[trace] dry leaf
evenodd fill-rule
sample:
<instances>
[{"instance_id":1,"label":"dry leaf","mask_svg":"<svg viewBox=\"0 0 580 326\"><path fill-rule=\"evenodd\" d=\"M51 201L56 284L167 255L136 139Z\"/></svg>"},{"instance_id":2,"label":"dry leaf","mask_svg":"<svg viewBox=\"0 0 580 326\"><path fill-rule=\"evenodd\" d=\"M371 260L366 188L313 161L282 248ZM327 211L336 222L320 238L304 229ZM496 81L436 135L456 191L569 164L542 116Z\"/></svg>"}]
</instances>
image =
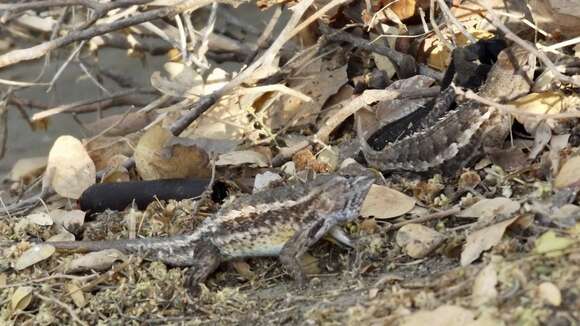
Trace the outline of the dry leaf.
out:
<instances>
[{"instance_id":1,"label":"dry leaf","mask_svg":"<svg viewBox=\"0 0 580 326\"><path fill-rule=\"evenodd\" d=\"M488 220L495 217L499 215L510 216L520 208L520 204L517 202L508 198L502 197L496 197L498 198L487 199L483 199L471 206L465 209L455 216L464 217L477 218L480 220Z\"/></svg>"},{"instance_id":2,"label":"dry leaf","mask_svg":"<svg viewBox=\"0 0 580 326\"><path fill-rule=\"evenodd\" d=\"M498 280L497 272L494 263L490 263L480 271L475 279L473 286L472 293L472 305L476 307L482 305L489 303L497 298L498 294L496 287Z\"/></svg>"},{"instance_id":3,"label":"dry leaf","mask_svg":"<svg viewBox=\"0 0 580 326\"><path fill-rule=\"evenodd\" d=\"M129 172L126 168L122 166L117 167L106 170L104 174L101 179L101 183L109 183L122 182L126 182L130 181L130 176Z\"/></svg>"},{"instance_id":4,"label":"dry leaf","mask_svg":"<svg viewBox=\"0 0 580 326\"><path fill-rule=\"evenodd\" d=\"M107 129L106 135L111 137L116 136L122 136L141 130L146 126L153 121L154 115L149 112L133 112L126 114L117 114L105 117L94 122L84 125L90 133L94 135L99 134Z\"/></svg>"},{"instance_id":5,"label":"dry leaf","mask_svg":"<svg viewBox=\"0 0 580 326\"><path fill-rule=\"evenodd\" d=\"M577 172L580 171L580 156L572 157L565 162L557 175L554 181L554 187L558 189L580 185L580 173Z\"/></svg>"},{"instance_id":6,"label":"dry leaf","mask_svg":"<svg viewBox=\"0 0 580 326\"><path fill-rule=\"evenodd\" d=\"M554 231L550 230L545 233L535 240L535 245L534 252L541 254L554 252L564 250L572 245L578 241L570 238L557 236Z\"/></svg>"},{"instance_id":7,"label":"dry leaf","mask_svg":"<svg viewBox=\"0 0 580 326\"><path fill-rule=\"evenodd\" d=\"M390 0L386 1L380 1L372 7L377 11L386 7L391 9L397 16L400 20L404 20L415 16L418 7L422 7L424 11L429 8L429 1L421 0L418 1L414 0Z\"/></svg>"},{"instance_id":8,"label":"dry leaf","mask_svg":"<svg viewBox=\"0 0 580 326\"><path fill-rule=\"evenodd\" d=\"M75 305L79 308L86 306L87 302L83 292L77 281L72 281L65 284L65 288L67 292L67 293L71 298Z\"/></svg>"},{"instance_id":9,"label":"dry leaf","mask_svg":"<svg viewBox=\"0 0 580 326\"><path fill-rule=\"evenodd\" d=\"M505 221L498 223L474 232L467 236L466 243L461 255L460 261L462 266L466 266L470 264L478 258L482 252L488 250L498 243L499 243L507 227L515 221L518 217L514 217Z\"/></svg>"},{"instance_id":10,"label":"dry leaf","mask_svg":"<svg viewBox=\"0 0 580 326\"><path fill-rule=\"evenodd\" d=\"M63 229L57 234L47 239L46 242L50 242L67 241L73 241L75 240L75 236L71 233Z\"/></svg>"},{"instance_id":11,"label":"dry leaf","mask_svg":"<svg viewBox=\"0 0 580 326\"><path fill-rule=\"evenodd\" d=\"M48 214L41 212L39 213L33 213L27 216L26 219L31 222L37 225L44 226L49 226L53 224L54 223L52 218Z\"/></svg>"},{"instance_id":12,"label":"dry leaf","mask_svg":"<svg viewBox=\"0 0 580 326\"><path fill-rule=\"evenodd\" d=\"M136 145L139 135L141 134L136 133L121 137L107 137L105 136L99 137L87 144L87 151L95 163L96 168L99 170L107 169L109 160L113 157L120 154L129 157L133 155L133 150Z\"/></svg>"},{"instance_id":13,"label":"dry leaf","mask_svg":"<svg viewBox=\"0 0 580 326\"><path fill-rule=\"evenodd\" d=\"M50 215L55 224L62 226L66 230L72 229L77 226L81 226L84 222L84 220L86 213L80 210L69 210L55 209L50 212Z\"/></svg>"},{"instance_id":14,"label":"dry leaf","mask_svg":"<svg viewBox=\"0 0 580 326\"><path fill-rule=\"evenodd\" d=\"M537 297L542 301L550 305L557 307L562 303L562 296L559 288L554 284L550 282L544 282L537 287L536 293Z\"/></svg>"},{"instance_id":15,"label":"dry leaf","mask_svg":"<svg viewBox=\"0 0 580 326\"><path fill-rule=\"evenodd\" d=\"M534 145L530 152L528 156L529 159L535 159L539 153L543 150L550 141L552 136L552 131L550 127L543 119L536 127L534 134Z\"/></svg>"},{"instance_id":16,"label":"dry leaf","mask_svg":"<svg viewBox=\"0 0 580 326\"><path fill-rule=\"evenodd\" d=\"M239 274L247 280L253 280L257 277L255 273L251 271L250 267L248 263L242 260L235 260L237 261L232 261L231 264L238 273Z\"/></svg>"},{"instance_id":17,"label":"dry leaf","mask_svg":"<svg viewBox=\"0 0 580 326\"><path fill-rule=\"evenodd\" d=\"M458 306L444 305L432 311L418 311L409 316L404 317L400 325L405 326L422 326L426 325L433 326L465 326L474 321L474 313L468 310Z\"/></svg>"},{"instance_id":18,"label":"dry leaf","mask_svg":"<svg viewBox=\"0 0 580 326\"><path fill-rule=\"evenodd\" d=\"M55 250L53 246L46 244L40 244L33 246L27 250L14 262L13 267L16 271L22 270L48 258L54 254Z\"/></svg>"},{"instance_id":19,"label":"dry leaf","mask_svg":"<svg viewBox=\"0 0 580 326\"><path fill-rule=\"evenodd\" d=\"M32 300L32 295L33 287L27 286L23 287L17 287L10 300L11 304L11 309L12 313L14 313L26 309Z\"/></svg>"},{"instance_id":20,"label":"dry leaf","mask_svg":"<svg viewBox=\"0 0 580 326\"><path fill-rule=\"evenodd\" d=\"M66 269L67 273L75 273L91 271L93 270L98 271L104 271L110 269L111 267L116 261L125 260L127 259L126 255L120 251L116 249L107 249L101 251L93 252L79 257L70 262Z\"/></svg>"},{"instance_id":21,"label":"dry leaf","mask_svg":"<svg viewBox=\"0 0 580 326\"><path fill-rule=\"evenodd\" d=\"M272 182L278 182L282 180L281 176L275 173L268 171L265 172L260 174L256 175L254 180L253 193L256 193L262 190L267 188Z\"/></svg>"},{"instance_id":22,"label":"dry leaf","mask_svg":"<svg viewBox=\"0 0 580 326\"><path fill-rule=\"evenodd\" d=\"M451 60L451 50L445 46L439 39L438 36L434 35L425 41L423 48L428 54L427 61L428 65L433 68L442 71L447 68ZM494 34L484 30L478 29L469 29L468 31L472 36L478 40L484 40L493 38ZM467 37L459 32L454 34L454 38L458 47L467 45L468 41Z\"/></svg>"},{"instance_id":23,"label":"dry leaf","mask_svg":"<svg viewBox=\"0 0 580 326\"><path fill-rule=\"evenodd\" d=\"M412 198L398 191L384 186L376 185L372 185L363 203L359 214L364 217L370 217L372 216L378 219L388 219L400 216L410 211L415 205L415 199Z\"/></svg>"},{"instance_id":24,"label":"dry leaf","mask_svg":"<svg viewBox=\"0 0 580 326\"><path fill-rule=\"evenodd\" d=\"M580 15L578 12L578 2L569 0L532 0L529 4L533 15L534 21L538 27L550 33L556 37L562 36L565 38L572 38L580 35Z\"/></svg>"},{"instance_id":25,"label":"dry leaf","mask_svg":"<svg viewBox=\"0 0 580 326\"><path fill-rule=\"evenodd\" d=\"M231 165L236 166L244 164L251 164L260 167L265 167L269 166L268 158L261 153L255 151L249 150L243 150L241 151L236 151L220 155L215 165L218 166L222 166Z\"/></svg>"},{"instance_id":26,"label":"dry leaf","mask_svg":"<svg viewBox=\"0 0 580 326\"><path fill-rule=\"evenodd\" d=\"M313 101L306 102L294 96L286 95L281 95L279 101L268 111L269 115L265 124L275 130L292 126L296 126L314 123L322 107L329 97L337 93L338 91L347 81L346 65L332 71L329 62L319 62L311 64L316 67L315 71L309 71L312 75L304 76L295 76L303 78L290 79L288 87L303 93L311 98Z\"/></svg>"},{"instance_id":27,"label":"dry leaf","mask_svg":"<svg viewBox=\"0 0 580 326\"><path fill-rule=\"evenodd\" d=\"M397 232L396 239L397 244L402 247L406 254L413 258L422 258L428 255L440 245L445 238L442 234L420 224L411 223L404 226Z\"/></svg>"},{"instance_id":28,"label":"dry leaf","mask_svg":"<svg viewBox=\"0 0 580 326\"><path fill-rule=\"evenodd\" d=\"M10 176L11 181L22 181L26 184L30 183L34 179L42 174L45 170L47 163L47 157L34 157L28 158L20 159L15 163L11 171Z\"/></svg>"},{"instance_id":29,"label":"dry leaf","mask_svg":"<svg viewBox=\"0 0 580 326\"><path fill-rule=\"evenodd\" d=\"M561 135L553 135L550 142L550 147L549 156L551 171L552 175L556 175L560 168L560 151L567 147L571 134L563 134Z\"/></svg>"},{"instance_id":30,"label":"dry leaf","mask_svg":"<svg viewBox=\"0 0 580 326\"><path fill-rule=\"evenodd\" d=\"M78 199L84 190L95 183L96 173L96 169L94 164L81 142L75 138L67 135L68 136L60 136L55 142L49 153L47 166L46 181L58 194L65 198Z\"/></svg>"},{"instance_id":31,"label":"dry leaf","mask_svg":"<svg viewBox=\"0 0 580 326\"><path fill-rule=\"evenodd\" d=\"M515 119L523 125L528 133L534 134L536 127L541 121L545 121L552 130L561 122L559 122L553 119L544 119L541 114L553 114L567 111L568 109L574 107L573 103L578 101L578 95L570 95L568 96L561 92L557 91L549 91L551 92L535 93L531 93L510 102L513 105L519 110L529 113L539 114L536 116L514 114Z\"/></svg>"},{"instance_id":32,"label":"dry leaf","mask_svg":"<svg viewBox=\"0 0 580 326\"><path fill-rule=\"evenodd\" d=\"M514 146L504 149L493 149L488 151L488 156L492 163L501 167L505 171L516 171L523 168L529 166L528 155L525 154L520 146Z\"/></svg>"},{"instance_id":33,"label":"dry leaf","mask_svg":"<svg viewBox=\"0 0 580 326\"><path fill-rule=\"evenodd\" d=\"M209 162L209 158L206 152L202 149L195 145L188 146L181 143L175 142L176 138L167 130L156 124L148 130L141 138L138 143L134 155L136 168L140 176L145 180L149 180L173 178L206 177L210 175Z\"/></svg>"},{"instance_id":34,"label":"dry leaf","mask_svg":"<svg viewBox=\"0 0 580 326\"><path fill-rule=\"evenodd\" d=\"M329 171L333 171L337 169L339 162L339 153L337 148L333 148L332 146L326 146L318 153L317 157L317 161L318 161L322 164L324 164L328 167Z\"/></svg>"}]
</instances>

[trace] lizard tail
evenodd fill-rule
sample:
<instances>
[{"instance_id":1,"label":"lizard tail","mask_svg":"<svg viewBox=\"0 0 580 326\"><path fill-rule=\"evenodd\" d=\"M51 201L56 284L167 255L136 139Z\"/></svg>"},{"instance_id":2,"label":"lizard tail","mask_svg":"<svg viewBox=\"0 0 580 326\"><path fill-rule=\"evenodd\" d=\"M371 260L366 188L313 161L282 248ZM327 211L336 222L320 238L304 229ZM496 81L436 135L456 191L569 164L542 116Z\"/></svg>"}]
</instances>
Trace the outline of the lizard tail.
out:
<instances>
[{"instance_id":1,"label":"lizard tail","mask_svg":"<svg viewBox=\"0 0 580 326\"><path fill-rule=\"evenodd\" d=\"M196 247L196 241L190 236L176 236L172 237L123 240L95 241L70 241L48 242L44 243L52 246L59 251L79 252L80 253L92 252L110 249L115 249L127 254L133 254L142 255L145 259L152 260L159 260L167 264L174 266L191 266L194 251Z\"/></svg>"}]
</instances>

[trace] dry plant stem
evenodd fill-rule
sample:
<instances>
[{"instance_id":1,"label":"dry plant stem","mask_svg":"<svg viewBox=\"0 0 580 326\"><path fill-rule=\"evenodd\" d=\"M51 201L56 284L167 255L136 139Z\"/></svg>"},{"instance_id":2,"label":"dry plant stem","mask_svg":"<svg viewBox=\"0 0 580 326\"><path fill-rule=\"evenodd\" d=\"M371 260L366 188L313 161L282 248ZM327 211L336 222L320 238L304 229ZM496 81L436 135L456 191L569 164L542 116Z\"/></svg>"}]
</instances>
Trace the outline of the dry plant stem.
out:
<instances>
[{"instance_id":1,"label":"dry plant stem","mask_svg":"<svg viewBox=\"0 0 580 326\"><path fill-rule=\"evenodd\" d=\"M72 320L79 324L84 326L88 326L88 324L80 319L73 308L69 305L57 299L44 296L38 293L35 293L35 296L42 300L54 303L59 306L63 308L68 312L71 317Z\"/></svg>"},{"instance_id":2,"label":"dry plant stem","mask_svg":"<svg viewBox=\"0 0 580 326\"><path fill-rule=\"evenodd\" d=\"M559 113L550 114L529 112L527 111L517 109L517 106L511 105L501 104L485 98L478 95L470 90L464 91L457 87L453 86L457 95L463 95L467 99L474 100L481 103L497 109L505 113L515 115L533 117L540 119L563 119L580 118L580 111L573 112Z\"/></svg>"},{"instance_id":3,"label":"dry plant stem","mask_svg":"<svg viewBox=\"0 0 580 326\"><path fill-rule=\"evenodd\" d=\"M569 83L573 85L580 86L580 80L576 80L568 76L564 75L560 72L552 61L548 58L544 52L537 49L531 44L518 36L505 26L501 21L496 13L486 1L478 1L479 5L486 9L487 13L486 18L492 21L492 23L504 33L505 37L513 41L541 60L546 66L554 75L557 79L563 82Z\"/></svg>"},{"instance_id":4,"label":"dry plant stem","mask_svg":"<svg viewBox=\"0 0 580 326\"><path fill-rule=\"evenodd\" d=\"M388 58L394 63L397 68L397 74L401 79L410 77L416 75L417 66L413 57L409 55L396 51L392 49L374 44L367 40L366 39L354 36L346 32L333 29L324 24L320 24L319 28L328 40L338 42L347 42L359 48L386 56Z\"/></svg>"},{"instance_id":5,"label":"dry plant stem","mask_svg":"<svg viewBox=\"0 0 580 326\"><path fill-rule=\"evenodd\" d=\"M40 278L34 279L24 282L8 284L4 286L0 286L0 289L4 289L24 286L28 286L35 283L45 282L49 280L56 279L65 279L81 281L90 280L95 278L99 276L99 274L93 274L81 276L70 275L64 274L56 274ZM17 242L11 242L10 245L15 245Z\"/></svg>"},{"instance_id":6,"label":"dry plant stem","mask_svg":"<svg viewBox=\"0 0 580 326\"><path fill-rule=\"evenodd\" d=\"M110 108L119 105L125 105L129 104L146 106L148 102L142 99L135 98L135 95L140 94L154 94L153 90L143 89L128 89L112 95L112 96L103 98L80 101L62 105L46 110L37 113L32 116L31 120L34 121L40 120L61 113L85 113Z\"/></svg>"},{"instance_id":7,"label":"dry plant stem","mask_svg":"<svg viewBox=\"0 0 580 326\"><path fill-rule=\"evenodd\" d=\"M175 5L156 9L135 15L125 19L108 24L98 25L82 30L78 30L72 31L66 35L29 48L14 50L0 56L0 68L5 67L20 62L36 59L44 55L53 50L80 40L87 40L93 37L153 20L176 15L188 10L192 11L217 1L230 3L234 3L237 1L227 0L185 0Z\"/></svg>"},{"instance_id":8,"label":"dry plant stem","mask_svg":"<svg viewBox=\"0 0 580 326\"><path fill-rule=\"evenodd\" d=\"M433 30L437 36L440 42L448 49L452 51L454 47L443 35L436 21L434 12L435 8L435 0L431 0L430 3L430 8L429 12L430 16L430 22L432 26Z\"/></svg>"},{"instance_id":9,"label":"dry plant stem","mask_svg":"<svg viewBox=\"0 0 580 326\"><path fill-rule=\"evenodd\" d=\"M414 223L422 223L433 220L445 218L457 214L462 210L457 206L450 209L434 213L419 217L406 221L401 222L393 224L389 229L392 230L396 230L406 225Z\"/></svg>"},{"instance_id":10,"label":"dry plant stem","mask_svg":"<svg viewBox=\"0 0 580 326\"><path fill-rule=\"evenodd\" d=\"M78 5L90 8L96 11L109 11L113 9L134 5L139 4L145 4L154 0L120 0L109 3L102 3L98 1L86 0L43 0L45 1L40 1L24 3L10 4L0 4L0 10L4 10L10 12L15 13L33 9L43 9L53 7L73 6Z\"/></svg>"},{"instance_id":11,"label":"dry plant stem","mask_svg":"<svg viewBox=\"0 0 580 326\"><path fill-rule=\"evenodd\" d=\"M293 7L295 11L284 29L266 52L232 80L221 88L208 95L202 96L196 101L188 112L173 124L170 128L171 133L176 136L180 134L194 121L202 114L213 106L223 95L228 93L254 74L259 68L270 65L270 60L275 57L285 43L289 41L294 36L302 29L308 26L307 20L297 27L295 27L305 12L312 4L313 0L305 0ZM318 11L313 16L320 15L329 10L334 6L344 3L346 1L333 1ZM136 164L132 158L124 161L123 166L129 169Z\"/></svg>"},{"instance_id":12,"label":"dry plant stem","mask_svg":"<svg viewBox=\"0 0 580 326\"><path fill-rule=\"evenodd\" d=\"M452 22L469 41L471 43L476 43L478 40L469 33L467 31L460 21L459 22L452 12L450 10L444 0L437 0L438 3L445 16Z\"/></svg>"},{"instance_id":13,"label":"dry plant stem","mask_svg":"<svg viewBox=\"0 0 580 326\"><path fill-rule=\"evenodd\" d=\"M313 143L326 143L331 133L343 122L350 116L362 108L367 106L364 95L359 96L351 101L323 124L317 133L313 135L306 140L300 142L291 147L282 148L278 154L272 159L272 166L280 166L293 156L297 152ZM430 97L436 97L440 92L440 87L432 87L427 89L391 91L383 91L380 101L384 101L398 99L412 99Z\"/></svg>"}]
</instances>

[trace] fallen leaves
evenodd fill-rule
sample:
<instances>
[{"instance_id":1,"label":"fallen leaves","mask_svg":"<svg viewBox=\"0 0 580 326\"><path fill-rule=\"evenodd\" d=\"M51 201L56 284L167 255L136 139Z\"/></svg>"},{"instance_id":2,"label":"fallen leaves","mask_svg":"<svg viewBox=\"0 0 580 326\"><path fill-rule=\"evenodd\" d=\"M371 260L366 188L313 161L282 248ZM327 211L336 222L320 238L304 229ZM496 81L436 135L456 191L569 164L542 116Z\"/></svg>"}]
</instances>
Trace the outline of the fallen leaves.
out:
<instances>
[{"instance_id":1,"label":"fallen leaves","mask_svg":"<svg viewBox=\"0 0 580 326\"><path fill-rule=\"evenodd\" d=\"M256 151L250 150L242 150L240 151L234 151L220 155L216 162L216 166L225 166L229 165L236 166L247 164L260 167L266 167L269 165L269 161L267 157L261 153Z\"/></svg>"},{"instance_id":2,"label":"fallen leaves","mask_svg":"<svg viewBox=\"0 0 580 326\"><path fill-rule=\"evenodd\" d=\"M102 271L109 270L114 263L118 261L123 261L127 259L127 256L118 250L116 249L108 249L94 252L93 252L80 256L71 261L66 267L66 271L69 273L75 273L92 271L93 270L98 271Z\"/></svg>"},{"instance_id":3,"label":"fallen leaves","mask_svg":"<svg viewBox=\"0 0 580 326\"><path fill-rule=\"evenodd\" d=\"M46 184L50 186L60 195L66 198L78 199L83 191L95 183L96 175L96 169L94 164L81 142L72 136L61 136L55 142L49 153L45 179Z\"/></svg>"},{"instance_id":4,"label":"fallen leaves","mask_svg":"<svg viewBox=\"0 0 580 326\"><path fill-rule=\"evenodd\" d=\"M572 157L565 162L558 173L554 181L554 187L560 189L568 187L576 186L580 185L580 173L577 172L580 171L580 155Z\"/></svg>"},{"instance_id":5,"label":"fallen leaves","mask_svg":"<svg viewBox=\"0 0 580 326\"><path fill-rule=\"evenodd\" d=\"M400 216L411 211L415 205L415 199L412 198L400 192L384 186L376 185L372 185L363 203L359 214L364 217L368 217L372 216L378 219L388 219Z\"/></svg>"},{"instance_id":6,"label":"fallen leaves","mask_svg":"<svg viewBox=\"0 0 580 326\"><path fill-rule=\"evenodd\" d=\"M402 319L401 325L408 326L422 326L426 325L435 326L464 326L473 322L475 318L475 314L469 310L458 306L444 305L432 311L418 311L409 316Z\"/></svg>"},{"instance_id":7,"label":"fallen leaves","mask_svg":"<svg viewBox=\"0 0 580 326\"><path fill-rule=\"evenodd\" d=\"M518 202L508 198L502 197L497 197L490 199L483 199L471 206L465 209L456 215L459 217L474 217L480 220L489 220L494 217L500 215L509 216L519 210L520 206Z\"/></svg>"},{"instance_id":8,"label":"fallen leaves","mask_svg":"<svg viewBox=\"0 0 580 326\"><path fill-rule=\"evenodd\" d=\"M562 297L560 289L554 284L550 282L542 282L536 290L536 294L539 299L543 302L550 305L557 307L561 305L562 301Z\"/></svg>"},{"instance_id":9,"label":"fallen leaves","mask_svg":"<svg viewBox=\"0 0 580 326\"><path fill-rule=\"evenodd\" d=\"M489 303L496 299L498 295L498 290L497 292L496 286L498 283L498 277L496 268L494 263L490 263L482 269L476 277L473 285L472 292L472 305L475 307Z\"/></svg>"},{"instance_id":10,"label":"fallen leaves","mask_svg":"<svg viewBox=\"0 0 580 326\"><path fill-rule=\"evenodd\" d=\"M140 176L145 180L176 178L206 177L210 174L208 154L201 148L194 144L188 145L177 142L175 137L167 130L158 125L152 127L142 136L137 145L134 156L137 170Z\"/></svg>"},{"instance_id":11,"label":"fallen leaves","mask_svg":"<svg viewBox=\"0 0 580 326\"><path fill-rule=\"evenodd\" d=\"M404 250L407 255L413 258L422 258L428 255L432 252L442 243L445 238L443 235L438 232L420 224L415 224L411 223L404 226L397 232L396 239L397 244Z\"/></svg>"},{"instance_id":12,"label":"fallen leaves","mask_svg":"<svg viewBox=\"0 0 580 326\"><path fill-rule=\"evenodd\" d=\"M534 251L539 254L557 253L559 251L566 249L575 243L578 243L578 240L566 237L558 236L554 231L550 230L542 235L536 240L535 245Z\"/></svg>"},{"instance_id":13,"label":"fallen leaves","mask_svg":"<svg viewBox=\"0 0 580 326\"><path fill-rule=\"evenodd\" d=\"M33 246L26 251L14 262L13 267L16 271L22 270L33 265L50 257L55 253L55 248L48 244L41 244Z\"/></svg>"},{"instance_id":14,"label":"fallen leaves","mask_svg":"<svg viewBox=\"0 0 580 326\"><path fill-rule=\"evenodd\" d=\"M31 181L35 178L41 175L45 171L47 164L47 157L32 157L28 158L24 158L19 160L14 164L10 174L10 181L21 181L28 185Z\"/></svg>"},{"instance_id":15,"label":"fallen leaves","mask_svg":"<svg viewBox=\"0 0 580 326\"><path fill-rule=\"evenodd\" d=\"M29 286L22 286L24 287L19 287L15 290L10 299L10 306L12 314L22 310L26 309L32 300L33 287Z\"/></svg>"},{"instance_id":16,"label":"fallen leaves","mask_svg":"<svg viewBox=\"0 0 580 326\"><path fill-rule=\"evenodd\" d=\"M462 266L466 266L470 264L478 258L482 252L490 249L495 245L499 243L503 236L507 227L513 223L518 217L514 217L505 221L498 223L474 232L468 235L467 237L465 246L461 254L460 262Z\"/></svg>"}]
</instances>

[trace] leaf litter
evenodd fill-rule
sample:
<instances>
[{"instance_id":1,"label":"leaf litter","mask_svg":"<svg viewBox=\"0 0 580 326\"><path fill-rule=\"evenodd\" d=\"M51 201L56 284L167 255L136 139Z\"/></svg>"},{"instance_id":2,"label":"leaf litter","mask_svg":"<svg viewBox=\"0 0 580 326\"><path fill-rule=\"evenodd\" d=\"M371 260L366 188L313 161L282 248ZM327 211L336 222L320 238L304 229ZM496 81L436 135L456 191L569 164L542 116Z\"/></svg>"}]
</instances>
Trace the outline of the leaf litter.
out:
<instances>
[{"instance_id":1,"label":"leaf litter","mask_svg":"<svg viewBox=\"0 0 580 326\"><path fill-rule=\"evenodd\" d=\"M86 217L73 202L99 178L103 182L173 178L222 178L231 193L267 191L268 185L336 170L358 154L357 137L367 138L385 125L409 115L427 105L430 99L400 99L393 95L402 90L425 89L437 84L451 61L452 48L495 36L496 30L476 12L486 12L476 4L465 14L463 6L446 7L443 1L384 1L372 3L337 1L298 1L286 14L282 33L263 36L264 44L257 46L259 34L247 39L250 48L258 49L253 62L245 63L246 71L231 71L219 61L231 54L231 61L243 65L232 53L216 51L215 39L203 35L221 35L208 6L203 27L183 20L185 15L124 31L131 44L127 55L146 57L149 45L135 41L143 31L152 32L169 43L180 59L170 60L150 76L150 84L160 98L138 111L111 115L86 126L94 137L81 140L68 135L57 139L47 157L25 159L14 165L7 188L18 201L44 172L44 188L57 192L26 214L4 207L11 216L0 220L0 301L7 303L0 310L0 320L9 323L89 323L162 323L347 324L453 325L468 324L542 324L552 320L564 325L579 319L576 298L580 297L580 240L578 204L578 169L577 86L560 82L557 74L546 65L536 80L533 92L509 104L521 130L514 128L518 149L488 155L492 158L462 172L460 178L393 176L362 168L378 178L361 209L361 218L345 227L346 233L357 240L357 250L346 250L323 240L301 261L311 278L306 292L298 292L275 259L251 259L233 262L207 281L199 298L190 299L183 288L186 270L109 251L73 255L54 251L49 241L78 239L95 240L175 235L191 232L205 217L216 211L220 204L203 196L193 201L155 201L136 215L132 209ZM549 47L555 59L580 50L572 44L561 45L562 36L574 41L579 24L572 12L562 12L556 1L530 3L532 23L505 21L512 30L534 29L542 36L537 48ZM317 24L329 24L373 45L387 46L425 63L417 71L425 72L406 79L398 75L400 66L395 57L353 46L354 42L328 42L324 34L302 22L313 13ZM180 119L200 101L215 96L215 105L178 133ZM57 16L51 12L41 17L30 11L13 23L35 30ZM224 13L238 9L219 5L218 16L235 25L235 20ZM120 18L112 10L99 19L103 25ZM448 24L436 25L429 18L430 10ZM494 11L513 12L495 0ZM275 160L287 149L284 168ZM258 1L261 7L277 7L274 1ZM169 1L154 1L164 9L176 4ZM563 58L561 71L577 68L577 62L565 67ZM315 2L312 12L302 17L311 2ZM147 11L147 6L136 5L132 10ZM48 112L70 111L75 105ZM210 56L212 69L203 66ZM135 168L125 162L134 157Z\"/></svg>"}]
</instances>

